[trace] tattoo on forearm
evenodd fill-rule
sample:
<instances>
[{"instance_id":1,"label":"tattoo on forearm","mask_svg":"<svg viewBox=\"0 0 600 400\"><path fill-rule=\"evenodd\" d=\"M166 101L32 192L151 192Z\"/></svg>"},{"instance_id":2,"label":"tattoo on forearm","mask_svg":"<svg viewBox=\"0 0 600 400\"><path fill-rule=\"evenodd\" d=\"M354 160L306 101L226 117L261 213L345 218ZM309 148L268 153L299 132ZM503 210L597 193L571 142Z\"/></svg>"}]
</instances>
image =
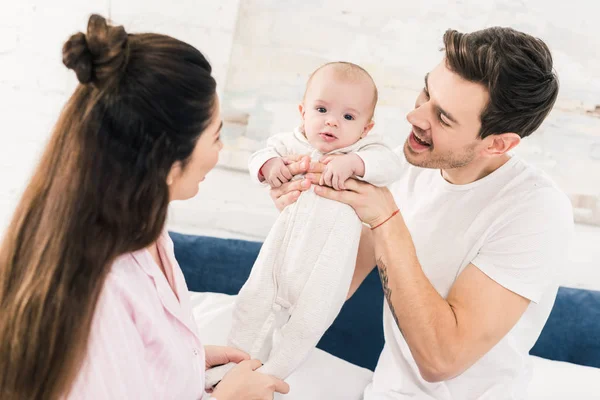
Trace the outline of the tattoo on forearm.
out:
<instances>
[{"instance_id":1,"label":"tattoo on forearm","mask_svg":"<svg viewBox=\"0 0 600 400\"><path fill-rule=\"evenodd\" d=\"M387 300L390 310L399 329L403 335L402 329L399 324L395 309L391 299L392 293L391 289L389 288L387 271L387 267L382 258L379 258L377 261L378 270L382 284L384 294Z\"/></svg>"}]
</instances>

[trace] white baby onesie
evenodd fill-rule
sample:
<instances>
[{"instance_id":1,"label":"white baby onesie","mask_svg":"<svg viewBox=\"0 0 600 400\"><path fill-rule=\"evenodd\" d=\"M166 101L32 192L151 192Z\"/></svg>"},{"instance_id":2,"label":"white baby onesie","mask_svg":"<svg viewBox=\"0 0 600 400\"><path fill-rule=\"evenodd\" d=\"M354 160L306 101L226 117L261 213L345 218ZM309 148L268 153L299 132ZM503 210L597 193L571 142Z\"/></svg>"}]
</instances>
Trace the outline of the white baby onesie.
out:
<instances>
[{"instance_id":1,"label":"white baby onesie","mask_svg":"<svg viewBox=\"0 0 600 400\"><path fill-rule=\"evenodd\" d=\"M263 362L260 372L285 379L303 362L335 319L345 301L354 271L362 224L351 206L317 196L312 189L302 193L296 202L283 210L266 238L248 279L240 291L236 301L228 344L244 351ZM365 175L361 179L377 186L386 186L398 178L402 162L399 156L381 142L381 137L370 135L350 146L328 154L344 154L355 152L365 163ZM252 178L257 181L260 167L269 159L294 154L309 154L314 161L325 155L312 147L300 130L276 135L268 140L266 148L256 152L250 157L249 168ZM234 363L206 371L206 388L218 383Z\"/></svg>"}]
</instances>

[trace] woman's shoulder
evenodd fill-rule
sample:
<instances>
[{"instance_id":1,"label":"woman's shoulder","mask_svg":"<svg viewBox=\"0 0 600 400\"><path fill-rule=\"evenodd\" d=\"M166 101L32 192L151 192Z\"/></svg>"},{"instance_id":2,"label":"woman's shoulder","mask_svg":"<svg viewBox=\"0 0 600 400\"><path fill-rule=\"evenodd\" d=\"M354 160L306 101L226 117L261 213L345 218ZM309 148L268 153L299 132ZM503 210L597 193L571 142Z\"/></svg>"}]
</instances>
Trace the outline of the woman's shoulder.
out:
<instances>
[{"instance_id":1,"label":"woman's shoulder","mask_svg":"<svg viewBox=\"0 0 600 400\"><path fill-rule=\"evenodd\" d=\"M112 284L110 285L120 286L124 283L133 279L140 274L140 270L133 253L126 253L116 258L113 262L108 273L106 280L106 284Z\"/></svg>"},{"instance_id":2,"label":"woman's shoulder","mask_svg":"<svg viewBox=\"0 0 600 400\"><path fill-rule=\"evenodd\" d=\"M122 302L130 304L136 302L136 299L142 298L150 294L153 288L152 283L142 267L136 257L136 252L124 254L118 257L112 264L105 280L102 295L103 297L118 298Z\"/></svg>"}]
</instances>

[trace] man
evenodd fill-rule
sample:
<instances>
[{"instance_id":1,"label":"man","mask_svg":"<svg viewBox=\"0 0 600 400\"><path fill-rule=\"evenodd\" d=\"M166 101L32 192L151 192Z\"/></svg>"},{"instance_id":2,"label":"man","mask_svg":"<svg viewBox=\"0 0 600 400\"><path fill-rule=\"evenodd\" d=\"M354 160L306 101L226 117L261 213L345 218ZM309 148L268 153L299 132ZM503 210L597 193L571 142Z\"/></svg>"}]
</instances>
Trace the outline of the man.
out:
<instances>
[{"instance_id":1,"label":"man","mask_svg":"<svg viewBox=\"0 0 600 400\"><path fill-rule=\"evenodd\" d=\"M568 198L543 174L509 152L539 127L553 106L558 92L558 81L553 69L551 53L541 40L508 28L490 28L466 34L450 30L444 34L445 55L441 63L426 75L423 89L407 118L413 127L402 149L406 160L402 178L389 188L379 188L354 180L347 181L345 192L317 186L315 190L319 195L351 205L367 227L363 232L350 296L374 267L378 267L385 296L384 321L385 344L371 383L365 390L364 399L524 399L531 373L527 354L539 336L553 305L557 289L556 274L566 261L567 246L573 229L572 209ZM306 180L291 182L271 192L279 209L291 203L318 178L325 166L313 163ZM302 159L291 165L293 172L306 172L309 160Z\"/></svg>"}]
</instances>

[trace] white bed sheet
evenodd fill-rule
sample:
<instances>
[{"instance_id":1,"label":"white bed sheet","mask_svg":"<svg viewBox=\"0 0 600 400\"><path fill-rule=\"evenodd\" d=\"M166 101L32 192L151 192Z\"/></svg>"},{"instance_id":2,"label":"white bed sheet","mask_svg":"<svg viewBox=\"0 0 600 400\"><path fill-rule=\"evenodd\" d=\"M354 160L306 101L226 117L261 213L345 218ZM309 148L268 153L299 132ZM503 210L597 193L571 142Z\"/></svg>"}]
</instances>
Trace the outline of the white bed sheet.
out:
<instances>
[{"instance_id":1,"label":"white bed sheet","mask_svg":"<svg viewBox=\"0 0 600 400\"><path fill-rule=\"evenodd\" d=\"M372 372L334 356L316 348L305 363L286 380L292 389L287 396L276 396L275 399L290 400L323 399L334 400L360 400L364 388L371 379ZM581 366L573 364L548 360L532 356L534 366L533 377L530 386L528 400L587 400L600 399L600 369ZM202 344L224 345L231 325L231 315L235 297L218 293L192 293L191 298L194 316L198 324Z\"/></svg>"}]
</instances>

